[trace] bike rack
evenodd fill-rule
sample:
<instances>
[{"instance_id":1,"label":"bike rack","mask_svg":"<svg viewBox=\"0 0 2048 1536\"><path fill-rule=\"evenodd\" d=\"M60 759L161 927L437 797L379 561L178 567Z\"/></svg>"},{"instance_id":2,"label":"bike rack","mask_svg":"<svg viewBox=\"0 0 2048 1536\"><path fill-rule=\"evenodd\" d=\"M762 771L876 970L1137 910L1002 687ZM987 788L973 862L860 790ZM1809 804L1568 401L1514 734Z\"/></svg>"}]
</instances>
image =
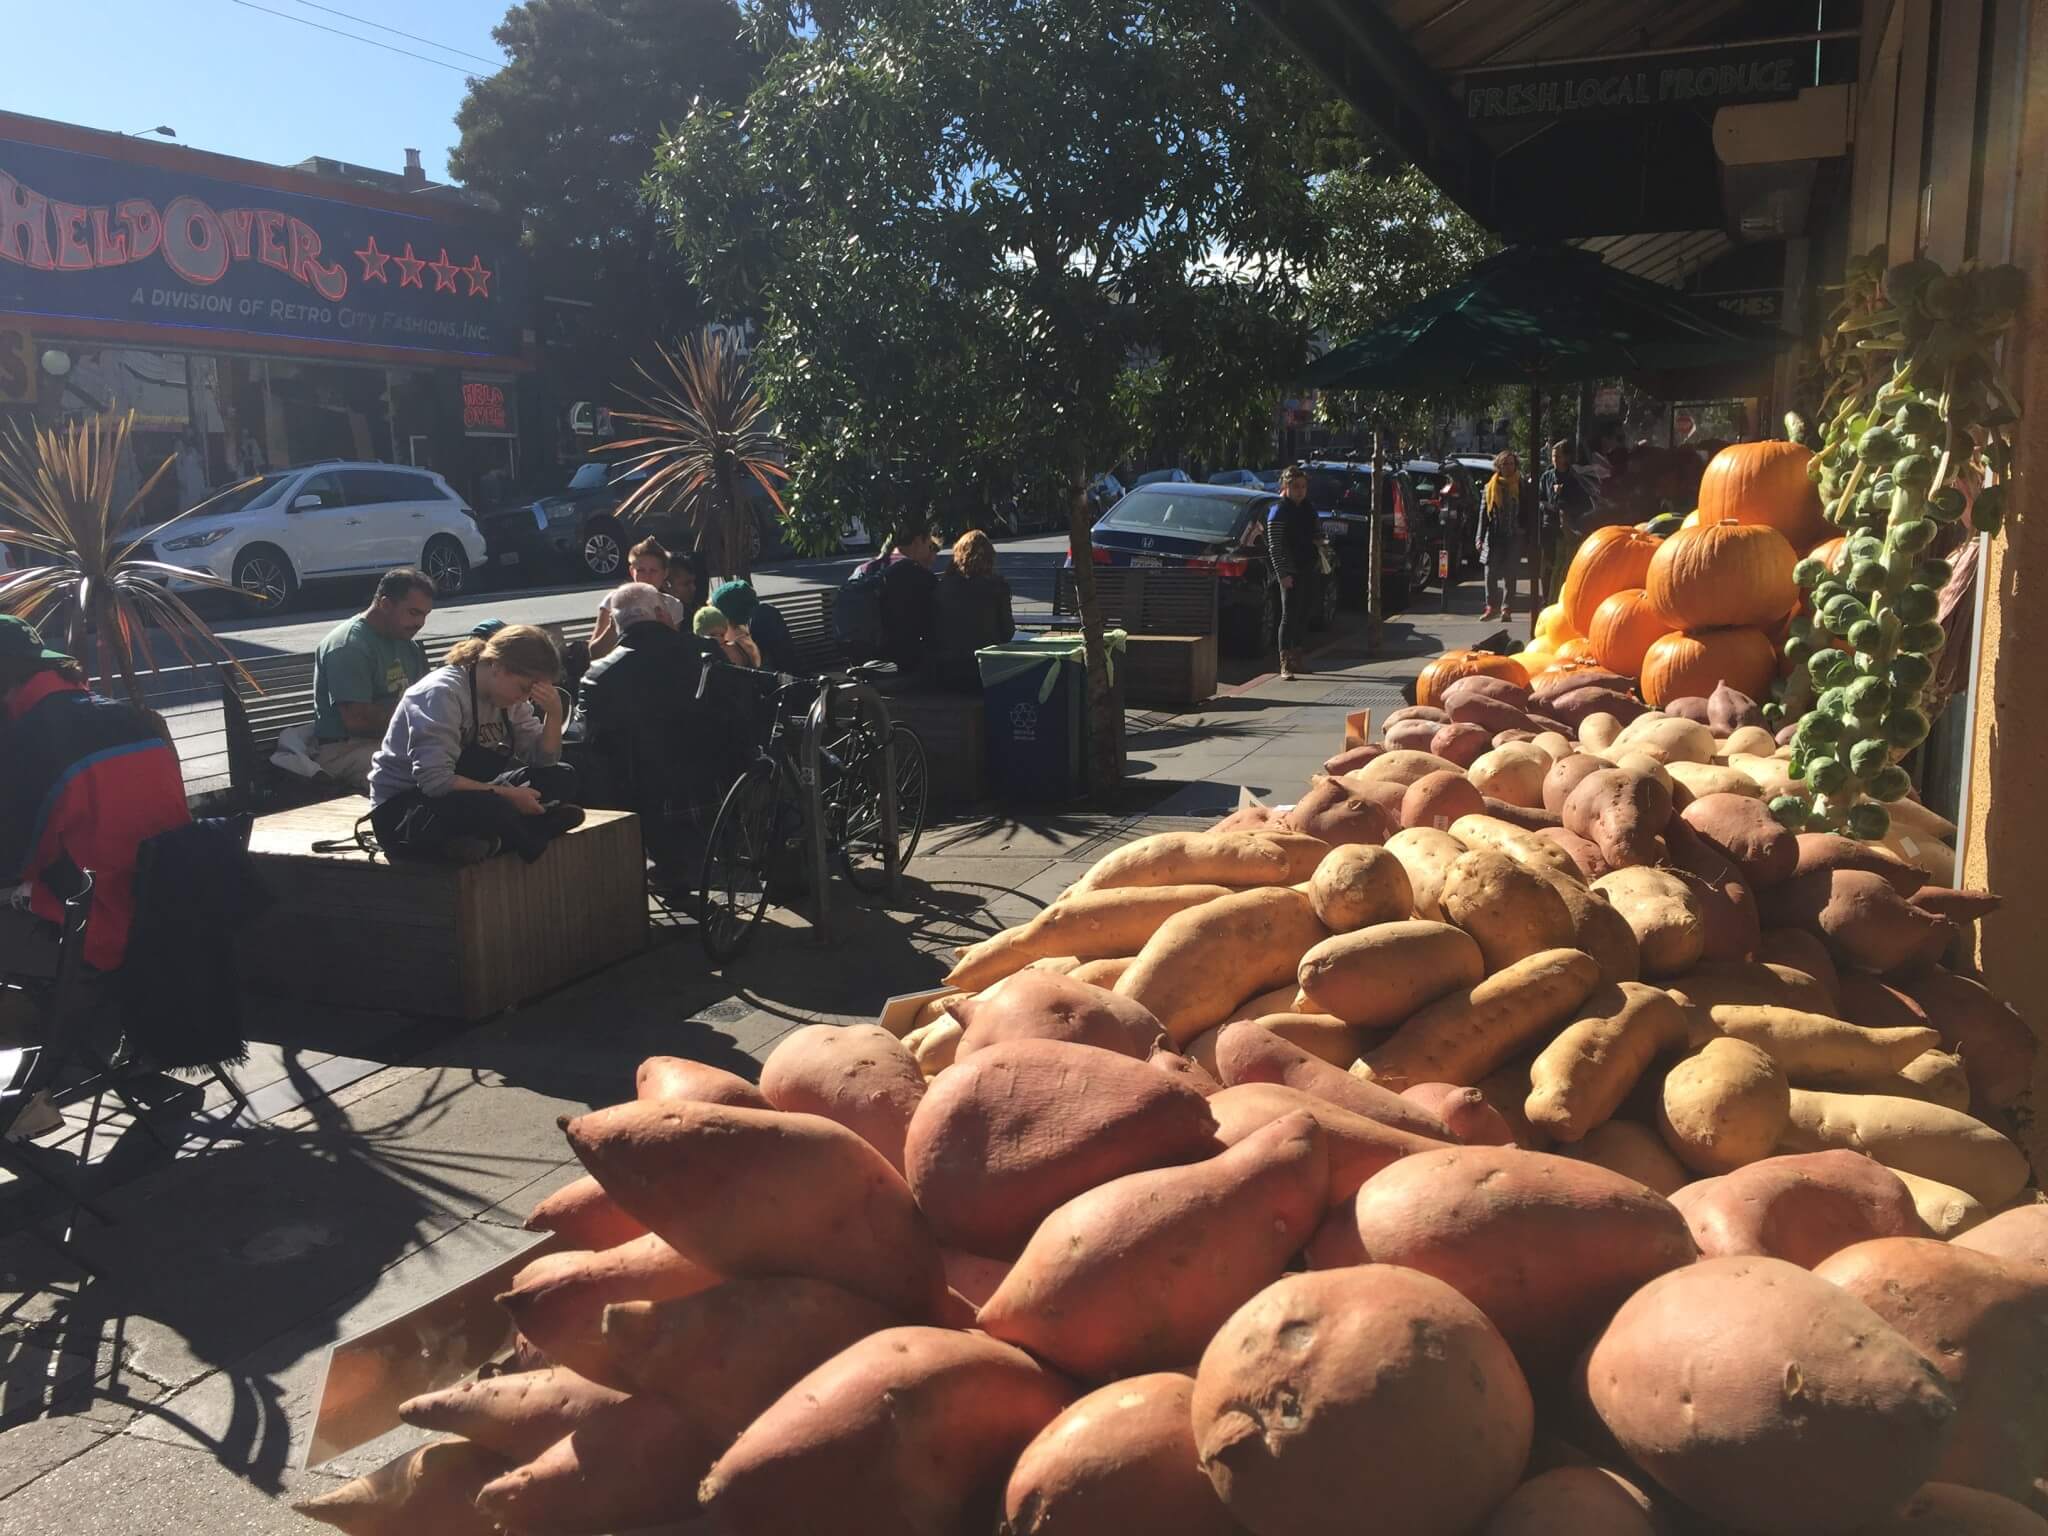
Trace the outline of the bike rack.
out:
<instances>
[{"instance_id":1,"label":"bike rack","mask_svg":"<svg viewBox=\"0 0 2048 1536\"><path fill-rule=\"evenodd\" d=\"M878 722L881 736L883 780L881 798L882 837L889 892L895 894L900 878L893 730L888 710L878 691L843 674L828 675L805 720L801 760L809 835L814 910L813 923L814 942L823 943L829 939L830 885L831 877L821 790L823 774L823 735L835 718L834 701L844 694L854 705L854 717L867 712Z\"/></svg>"}]
</instances>

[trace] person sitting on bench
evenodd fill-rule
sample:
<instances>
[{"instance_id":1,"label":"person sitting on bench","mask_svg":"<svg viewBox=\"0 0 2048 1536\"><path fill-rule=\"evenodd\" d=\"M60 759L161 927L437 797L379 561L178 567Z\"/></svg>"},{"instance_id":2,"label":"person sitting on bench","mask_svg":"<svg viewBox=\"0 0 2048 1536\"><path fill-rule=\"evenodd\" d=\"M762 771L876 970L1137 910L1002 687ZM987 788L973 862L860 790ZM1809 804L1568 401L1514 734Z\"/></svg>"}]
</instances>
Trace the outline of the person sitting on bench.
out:
<instances>
[{"instance_id":1,"label":"person sitting on bench","mask_svg":"<svg viewBox=\"0 0 2048 1536\"><path fill-rule=\"evenodd\" d=\"M981 648L1010 641L1016 633L1011 588L997 570L995 546L985 532L971 529L954 542L951 562L937 581L933 603L932 671L940 688L977 693L981 685L976 652Z\"/></svg>"},{"instance_id":2,"label":"person sitting on bench","mask_svg":"<svg viewBox=\"0 0 2048 1536\"><path fill-rule=\"evenodd\" d=\"M313 759L326 774L362 794L369 790L370 765L401 695L427 673L427 657L415 638L433 611L436 590L430 578L408 567L389 571L379 580L372 603L364 612L334 627L315 650L313 685L315 709Z\"/></svg>"},{"instance_id":3,"label":"person sitting on bench","mask_svg":"<svg viewBox=\"0 0 2048 1536\"><path fill-rule=\"evenodd\" d=\"M779 610L761 600L755 589L746 580L732 579L719 584L712 591L709 604L725 614L731 623L745 629L759 655L758 667L768 671L795 674L801 671L794 642Z\"/></svg>"},{"instance_id":4,"label":"person sitting on bench","mask_svg":"<svg viewBox=\"0 0 2048 1536\"><path fill-rule=\"evenodd\" d=\"M682 627L696 607L694 571L651 536L634 545L629 552L630 584L643 584L658 590L674 626ZM613 606L614 593L608 593L601 603L588 645L590 658L594 663L622 641L623 625L618 622ZM672 590L686 584L677 580L676 568L680 564L687 577L686 591Z\"/></svg>"},{"instance_id":5,"label":"person sitting on bench","mask_svg":"<svg viewBox=\"0 0 2048 1536\"><path fill-rule=\"evenodd\" d=\"M761 655L746 626L736 623L718 607L708 604L696 611L692 621L692 633L711 647L714 657L740 667L759 669L762 665Z\"/></svg>"},{"instance_id":6,"label":"person sitting on bench","mask_svg":"<svg viewBox=\"0 0 2048 1536\"><path fill-rule=\"evenodd\" d=\"M482 638L471 636L450 649L445 664L405 691L371 767L371 823L386 855L472 864L509 848L533 863L552 838L581 824L583 813L575 803L575 772L560 761L563 708L556 682L561 660L547 632L532 626L509 626Z\"/></svg>"}]
</instances>

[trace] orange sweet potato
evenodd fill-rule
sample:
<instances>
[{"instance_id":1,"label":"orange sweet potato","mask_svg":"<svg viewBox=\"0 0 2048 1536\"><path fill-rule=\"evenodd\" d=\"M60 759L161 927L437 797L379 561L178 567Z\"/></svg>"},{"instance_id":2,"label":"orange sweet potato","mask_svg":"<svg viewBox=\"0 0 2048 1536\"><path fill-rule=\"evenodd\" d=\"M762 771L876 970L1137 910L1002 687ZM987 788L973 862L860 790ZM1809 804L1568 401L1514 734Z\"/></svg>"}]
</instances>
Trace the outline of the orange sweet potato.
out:
<instances>
[{"instance_id":1,"label":"orange sweet potato","mask_svg":"<svg viewBox=\"0 0 2048 1536\"><path fill-rule=\"evenodd\" d=\"M1927 873L1881 845L1831 833L1802 833L1796 835L1797 849L1793 874L1795 878L1838 870L1864 870L1882 875L1902 897L1909 897L1927 882Z\"/></svg>"},{"instance_id":2,"label":"orange sweet potato","mask_svg":"<svg viewBox=\"0 0 2048 1536\"><path fill-rule=\"evenodd\" d=\"M816 1025L800 1027L777 1044L763 1064L760 1090L776 1110L818 1115L847 1126L901 1171L904 1138L911 1116L925 1091L925 1081L915 1059L894 1034L878 1025Z\"/></svg>"},{"instance_id":3,"label":"orange sweet potato","mask_svg":"<svg viewBox=\"0 0 2048 1536\"><path fill-rule=\"evenodd\" d=\"M574 1249L599 1250L614 1247L646 1234L646 1228L623 1211L593 1178L586 1175L569 1183L537 1203L523 1225L527 1230L553 1232Z\"/></svg>"},{"instance_id":4,"label":"orange sweet potato","mask_svg":"<svg viewBox=\"0 0 2048 1536\"><path fill-rule=\"evenodd\" d=\"M1600 1466L1566 1465L1544 1472L1523 1483L1492 1515L1479 1536L1664 1536L1664 1526L1654 1513L1650 1497L1619 1474Z\"/></svg>"},{"instance_id":5,"label":"orange sweet potato","mask_svg":"<svg viewBox=\"0 0 2048 1536\"><path fill-rule=\"evenodd\" d=\"M1534 1428L1530 1391L1506 1345L1478 1309L1438 1279L1396 1266L1375 1264L1288 1276L1268 1287L1225 1322L1201 1356L1190 1412L1201 1464L1232 1514L1260 1536L1352 1536L1363 1529L1417 1536L1456 1536L1471 1531L1514 1489L1527 1462Z\"/></svg>"},{"instance_id":6,"label":"orange sweet potato","mask_svg":"<svg viewBox=\"0 0 2048 1536\"><path fill-rule=\"evenodd\" d=\"M1652 1279L1624 1303L1586 1358L1583 1383L1594 1413L1632 1460L1707 1521L1760 1536L1816 1536L1857 1531L1894 1510L1938 1465L1955 1413L1954 1399L1934 1366L1869 1308L1833 1285L1779 1259L1744 1257L1703 1260Z\"/></svg>"},{"instance_id":7,"label":"orange sweet potato","mask_svg":"<svg viewBox=\"0 0 2048 1536\"><path fill-rule=\"evenodd\" d=\"M906 1148L906 1169L911 1191L941 1243L999 1259L1015 1256L1048 1213L1091 1188L1135 1172L1199 1160L1218 1150L1207 1099L1194 1087L1130 1058L1063 1041L1019 1040L989 1047L937 1078L912 1121Z\"/></svg>"},{"instance_id":8,"label":"orange sweet potato","mask_svg":"<svg viewBox=\"0 0 2048 1536\"><path fill-rule=\"evenodd\" d=\"M1310 1114L1292 1114L1253 1133L1216 1158L1190 1166L1135 1174L1101 1185L1058 1209L1041 1224L1001 1287L979 1313L980 1327L995 1338L1019 1345L1081 1380L1105 1381L1193 1359L1230 1313L1280 1274L1323 1215L1330 1176L1326 1137Z\"/></svg>"},{"instance_id":9,"label":"orange sweet potato","mask_svg":"<svg viewBox=\"0 0 2048 1536\"><path fill-rule=\"evenodd\" d=\"M1946 949L1956 930L1948 920L1909 903L1883 875L1866 869L1846 868L1800 875L1759 893L1763 920L1774 925L1805 928L1821 937L1838 963L1884 974L1930 963Z\"/></svg>"},{"instance_id":10,"label":"orange sweet potato","mask_svg":"<svg viewBox=\"0 0 2048 1536\"><path fill-rule=\"evenodd\" d=\"M484 1448L459 1439L433 1441L327 1493L294 1503L294 1511L354 1536L411 1536L430 1531L436 1536L493 1536L501 1527L473 1506L479 1488L506 1469L507 1461Z\"/></svg>"},{"instance_id":11,"label":"orange sweet potato","mask_svg":"<svg viewBox=\"0 0 2048 1536\"><path fill-rule=\"evenodd\" d=\"M573 1119L564 1126L576 1154L623 1207L681 1252L725 1277L794 1273L833 1281L911 1317L922 1317L944 1294L937 1245L902 1178L880 1153L843 1126L817 1116L674 1102L617 1106Z\"/></svg>"},{"instance_id":12,"label":"orange sweet potato","mask_svg":"<svg viewBox=\"0 0 2048 1536\"><path fill-rule=\"evenodd\" d=\"M1286 816L1289 830L1308 835L1333 846L1360 843L1380 844L1398 826L1375 799L1359 792L1347 779L1322 777L1316 780ZM1369 768L1387 760L1381 757Z\"/></svg>"},{"instance_id":13,"label":"orange sweet potato","mask_svg":"<svg viewBox=\"0 0 2048 1536\"><path fill-rule=\"evenodd\" d=\"M1862 1527L1856 1536L2048 1536L2048 1522L2034 1508L1985 1491L1936 1481L1920 1488L1891 1515Z\"/></svg>"},{"instance_id":14,"label":"orange sweet potato","mask_svg":"<svg viewBox=\"0 0 2048 1536\"><path fill-rule=\"evenodd\" d=\"M1222 1085L1213 1074L1190 1056L1168 1051L1160 1051L1152 1054L1147 1061L1148 1066L1190 1086L1206 1098L1221 1090ZM1214 1036L1217 1031L1208 1031L1203 1038Z\"/></svg>"},{"instance_id":15,"label":"orange sweet potato","mask_svg":"<svg viewBox=\"0 0 2048 1536\"><path fill-rule=\"evenodd\" d=\"M1672 814L1670 793L1657 778L1620 769L1608 769L1587 774L1576 783L1561 808L1564 828L1594 843L1606 864L1615 869L1651 862L1655 855L1654 838L1663 831Z\"/></svg>"},{"instance_id":16,"label":"orange sweet potato","mask_svg":"<svg viewBox=\"0 0 2048 1536\"><path fill-rule=\"evenodd\" d=\"M699 1498L715 1529L730 1536L780 1536L829 1531L836 1536L957 1536L977 1495L998 1482L1030 1442L1072 1400L1073 1388L1019 1350L979 1334L928 1328L899 1328L872 1335L813 1370L750 1424L705 1476Z\"/></svg>"},{"instance_id":17,"label":"orange sweet potato","mask_svg":"<svg viewBox=\"0 0 2048 1536\"><path fill-rule=\"evenodd\" d=\"M497 1301L510 1312L519 1331L552 1360L601 1385L628 1391L631 1379L602 1330L603 1308L614 1302L641 1299L674 1299L718 1285L722 1275L679 1253L659 1235L651 1234L601 1252L574 1251L546 1254L523 1267Z\"/></svg>"},{"instance_id":18,"label":"orange sweet potato","mask_svg":"<svg viewBox=\"0 0 2048 1536\"><path fill-rule=\"evenodd\" d=\"M488 1483L477 1493L477 1509L494 1521L530 1536L599 1536L668 1522L693 1511L696 1485L720 1449L664 1399L642 1395L607 1406L535 1458Z\"/></svg>"},{"instance_id":19,"label":"orange sweet potato","mask_svg":"<svg viewBox=\"0 0 2048 1536\"><path fill-rule=\"evenodd\" d=\"M1050 1423L1025 1450L1011 1473L1005 1497L1006 1530L1017 1536L1129 1536L1141 1530L1162 1530L1194 1536L1240 1536L1240 1529L1198 1466L1189 1410L1195 1380L1184 1373L1160 1372L1118 1381L1079 1398Z\"/></svg>"},{"instance_id":20,"label":"orange sweet potato","mask_svg":"<svg viewBox=\"0 0 2048 1536\"><path fill-rule=\"evenodd\" d=\"M1679 815L1692 832L1737 866L1744 880L1758 889L1790 879L1798 863L1798 838L1772 815L1763 802L1755 797L1729 793L1710 793L1692 800Z\"/></svg>"},{"instance_id":21,"label":"orange sweet potato","mask_svg":"<svg viewBox=\"0 0 2048 1536\"><path fill-rule=\"evenodd\" d=\"M1408 1266L1439 1278L1477 1305L1501 1333L1531 1377L1556 1371L1593 1336L1625 1298L1657 1274L1693 1262L1698 1252L1683 1217L1655 1192L1595 1164L1511 1147L1449 1147L1406 1159L1368 1180L1359 1193L1355 1213L1363 1246L1373 1262Z\"/></svg>"},{"instance_id":22,"label":"orange sweet potato","mask_svg":"<svg viewBox=\"0 0 2048 1536\"><path fill-rule=\"evenodd\" d=\"M1567 799L1580 782L1594 773L1608 770L1612 767L1605 760L1587 753L1573 752L1555 761L1546 773L1543 786L1543 805L1547 810L1561 814Z\"/></svg>"},{"instance_id":23,"label":"orange sweet potato","mask_svg":"<svg viewBox=\"0 0 2048 1536\"><path fill-rule=\"evenodd\" d=\"M1925 1012L1928 1022L1941 1033L1944 1044L1962 1056L1969 1078L1973 1103L1999 1107L2009 1106L2030 1087L2038 1044L2025 1019L1977 980L1937 968L1905 980L1902 990Z\"/></svg>"},{"instance_id":24,"label":"orange sweet potato","mask_svg":"<svg viewBox=\"0 0 2048 1536\"><path fill-rule=\"evenodd\" d=\"M1476 1087L1430 1082L1413 1084L1401 1090L1401 1096L1417 1104L1442 1121L1458 1142L1467 1145L1513 1145L1515 1140L1513 1128Z\"/></svg>"},{"instance_id":25,"label":"orange sweet potato","mask_svg":"<svg viewBox=\"0 0 2048 1536\"><path fill-rule=\"evenodd\" d=\"M1843 1248L1815 1267L1814 1273L1859 1299L1917 1347L1945 1377L1959 1405L1955 1425L1934 1479L1979 1488L2019 1501L2028 1497L2048 1458L2048 1286L2029 1268L1998 1257L1930 1239L1884 1237Z\"/></svg>"},{"instance_id":26,"label":"orange sweet potato","mask_svg":"<svg viewBox=\"0 0 2048 1536\"><path fill-rule=\"evenodd\" d=\"M601 1409L626 1399L627 1393L591 1382L562 1366L466 1381L457 1386L411 1398L398 1406L399 1419L411 1426L464 1438L516 1463L534 1459Z\"/></svg>"},{"instance_id":27,"label":"orange sweet potato","mask_svg":"<svg viewBox=\"0 0 2048 1536\"><path fill-rule=\"evenodd\" d=\"M1335 1067L1256 1024L1228 1024L1217 1039L1218 1076L1227 1087L1248 1083L1279 1083L1319 1097L1365 1117L1437 1141L1451 1141L1449 1130L1426 1110L1377 1083Z\"/></svg>"},{"instance_id":28,"label":"orange sweet potato","mask_svg":"<svg viewBox=\"0 0 2048 1536\"><path fill-rule=\"evenodd\" d=\"M656 1055L642 1062L636 1073L636 1094L642 1100L677 1099L758 1109L771 1107L756 1085L735 1074L707 1064L683 1058Z\"/></svg>"},{"instance_id":29,"label":"orange sweet potato","mask_svg":"<svg viewBox=\"0 0 2048 1536\"><path fill-rule=\"evenodd\" d=\"M1222 1089L1208 1100L1222 1144L1232 1147L1253 1133L1292 1113L1308 1113L1324 1131L1330 1164L1329 1203L1348 1202L1365 1180L1400 1157L1437 1148L1443 1143L1366 1118L1306 1092L1277 1083L1255 1082Z\"/></svg>"},{"instance_id":30,"label":"orange sweet potato","mask_svg":"<svg viewBox=\"0 0 2048 1536\"><path fill-rule=\"evenodd\" d=\"M1817 936L1801 929L1771 929L1760 933L1757 954L1757 960L1804 973L1815 980L1841 1006L1847 1006L1846 981L1836 966L1826 947ZM1875 978L1860 977L1872 985L1878 985ZM1846 1016L1836 1008L1837 1016ZM1917 1019L1903 1022L1920 1023Z\"/></svg>"},{"instance_id":31,"label":"orange sweet potato","mask_svg":"<svg viewBox=\"0 0 2048 1536\"><path fill-rule=\"evenodd\" d=\"M1879 1236L1923 1236L1926 1232L1907 1187L1885 1167L1863 1154L1838 1149L1815 1153L1781 1155L1746 1165L1729 1174L1687 1185L1673 1196L1703 1254L1712 1257L1767 1255L1810 1269L1841 1248Z\"/></svg>"},{"instance_id":32,"label":"orange sweet potato","mask_svg":"<svg viewBox=\"0 0 2048 1536\"><path fill-rule=\"evenodd\" d=\"M1952 1239L1954 1245L1993 1255L2041 1270L2048 1270L2048 1204L2033 1202L2016 1206L1989 1219Z\"/></svg>"},{"instance_id":33,"label":"orange sweet potato","mask_svg":"<svg viewBox=\"0 0 2048 1536\"><path fill-rule=\"evenodd\" d=\"M617 1303L606 1308L602 1329L616 1349L637 1394L665 1399L716 1453L809 1370L866 1336L902 1324L899 1316L876 1302L829 1283L795 1276L756 1276L671 1301Z\"/></svg>"},{"instance_id":34,"label":"orange sweet potato","mask_svg":"<svg viewBox=\"0 0 2048 1536\"><path fill-rule=\"evenodd\" d=\"M952 1012L965 1028L954 1058L962 1062L987 1046L1014 1039L1048 1039L1088 1045L1142 1059L1165 1040L1157 1019L1142 1005L1099 984L1027 969L1005 979L987 990L955 1002Z\"/></svg>"}]
</instances>

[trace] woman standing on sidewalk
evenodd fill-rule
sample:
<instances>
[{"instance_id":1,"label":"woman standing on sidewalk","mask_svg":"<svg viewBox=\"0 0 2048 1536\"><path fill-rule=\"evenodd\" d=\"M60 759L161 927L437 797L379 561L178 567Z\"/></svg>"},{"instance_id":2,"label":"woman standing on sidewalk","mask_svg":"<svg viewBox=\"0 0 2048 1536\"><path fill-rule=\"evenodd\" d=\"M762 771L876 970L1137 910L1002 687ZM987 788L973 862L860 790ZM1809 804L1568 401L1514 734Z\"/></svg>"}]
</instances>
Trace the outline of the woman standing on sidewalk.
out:
<instances>
[{"instance_id":1,"label":"woman standing on sidewalk","mask_svg":"<svg viewBox=\"0 0 2048 1536\"><path fill-rule=\"evenodd\" d=\"M1507 449L1494 458L1494 474L1485 487L1479 534L1479 549L1484 570L1485 604L1481 619L1491 621L1496 615L1496 595L1499 591L1498 616L1504 621L1511 618L1516 569L1520 559L1527 492L1516 453Z\"/></svg>"},{"instance_id":2,"label":"woman standing on sidewalk","mask_svg":"<svg viewBox=\"0 0 2048 1536\"><path fill-rule=\"evenodd\" d=\"M1321 608L1322 569L1317 544L1319 519L1310 499L1307 467L1297 462L1282 472L1281 499L1268 511L1265 543L1280 597L1279 651L1281 679L1293 679L1301 670L1301 652L1312 615Z\"/></svg>"}]
</instances>

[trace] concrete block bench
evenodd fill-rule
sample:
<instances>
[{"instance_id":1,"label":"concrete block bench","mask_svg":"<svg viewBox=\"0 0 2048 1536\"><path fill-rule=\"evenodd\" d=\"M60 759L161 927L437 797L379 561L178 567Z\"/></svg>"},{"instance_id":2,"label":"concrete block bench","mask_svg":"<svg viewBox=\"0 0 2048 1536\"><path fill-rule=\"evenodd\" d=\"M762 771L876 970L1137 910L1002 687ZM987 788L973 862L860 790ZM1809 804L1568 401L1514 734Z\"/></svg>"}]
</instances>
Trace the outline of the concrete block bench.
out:
<instances>
[{"instance_id":1,"label":"concrete block bench","mask_svg":"<svg viewBox=\"0 0 2048 1536\"><path fill-rule=\"evenodd\" d=\"M313 844L349 839L368 802L352 795L258 817L250 848L272 903L243 936L239 956L245 983L253 990L289 998L466 1020L480 1019L640 952L647 943L645 871L638 817L628 812L590 810L583 825L555 841L532 866L509 854L464 867L373 859L355 848L315 853Z\"/></svg>"}]
</instances>

